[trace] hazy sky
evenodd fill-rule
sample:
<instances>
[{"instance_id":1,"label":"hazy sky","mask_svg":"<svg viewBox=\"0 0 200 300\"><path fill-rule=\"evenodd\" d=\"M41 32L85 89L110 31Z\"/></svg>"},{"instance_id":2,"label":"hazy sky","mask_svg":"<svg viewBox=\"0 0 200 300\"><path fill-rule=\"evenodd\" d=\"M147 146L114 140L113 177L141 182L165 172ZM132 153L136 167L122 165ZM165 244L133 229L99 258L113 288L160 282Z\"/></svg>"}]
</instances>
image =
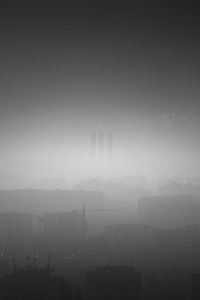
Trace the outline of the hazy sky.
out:
<instances>
[{"instance_id":1,"label":"hazy sky","mask_svg":"<svg viewBox=\"0 0 200 300\"><path fill-rule=\"evenodd\" d=\"M132 1L132 5L127 1L106 1L95 0L91 1L66 1L65 5L58 2L46 5L41 2L16 3L15 6L3 5L0 14L1 41L0 54L0 76L1 80L0 99L0 135L1 139L0 158L1 174L16 174L29 181L43 177L63 176L79 179L89 174L89 158L90 132L97 130L113 131L115 140L115 166L112 171L114 175L128 174L154 176L160 176L182 174L186 176L198 174L199 152L200 106L199 101L200 95L199 80L200 63L199 23L196 9L190 1L185 5L180 1Z\"/></svg>"}]
</instances>

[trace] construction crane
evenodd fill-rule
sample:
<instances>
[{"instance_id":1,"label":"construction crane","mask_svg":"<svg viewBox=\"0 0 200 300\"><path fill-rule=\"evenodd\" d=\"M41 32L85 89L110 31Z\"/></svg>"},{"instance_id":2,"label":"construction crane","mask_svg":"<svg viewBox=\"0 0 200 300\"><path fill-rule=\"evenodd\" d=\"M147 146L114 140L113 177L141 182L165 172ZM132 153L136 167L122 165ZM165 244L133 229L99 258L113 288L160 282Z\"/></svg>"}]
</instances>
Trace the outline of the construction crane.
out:
<instances>
[{"instance_id":1,"label":"construction crane","mask_svg":"<svg viewBox=\"0 0 200 300\"><path fill-rule=\"evenodd\" d=\"M83 227L87 226L86 225L86 213L89 212L93 213L100 212L116 212L121 210L119 209L108 209L110 208L105 209L101 208L93 209L85 209L85 205L83 202L82 207L82 209L76 209L72 210L72 213L82 213L83 219ZM45 220L44 216L37 215L33 215L38 221L38 231L40 238L42 235L43 230L43 225L45 221Z\"/></svg>"}]
</instances>

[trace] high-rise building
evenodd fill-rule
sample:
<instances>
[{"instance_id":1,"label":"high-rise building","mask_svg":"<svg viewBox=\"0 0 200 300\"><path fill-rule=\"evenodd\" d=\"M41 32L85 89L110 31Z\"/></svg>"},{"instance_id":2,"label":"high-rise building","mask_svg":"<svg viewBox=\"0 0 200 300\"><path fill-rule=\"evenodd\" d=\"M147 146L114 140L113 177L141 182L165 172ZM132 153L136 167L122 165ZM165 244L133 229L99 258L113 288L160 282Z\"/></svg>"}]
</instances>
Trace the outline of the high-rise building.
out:
<instances>
[{"instance_id":1,"label":"high-rise building","mask_svg":"<svg viewBox=\"0 0 200 300\"><path fill-rule=\"evenodd\" d=\"M199 197L195 197L190 195L169 195L167 196L154 196L141 198L138 203L139 219L141 223L162 228L173 228L177 226L186 226L195 224L200 225L200 221L199 217L200 213L200 204Z\"/></svg>"},{"instance_id":2,"label":"high-rise building","mask_svg":"<svg viewBox=\"0 0 200 300\"><path fill-rule=\"evenodd\" d=\"M86 233L86 228L85 217L84 213L78 213L75 211L71 212L51 213L44 214L44 237L51 251L58 252L72 251L77 248L78 248L84 244Z\"/></svg>"},{"instance_id":3,"label":"high-rise building","mask_svg":"<svg viewBox=\"0 0 200 300\"><path fill-rule=\"evenodd\" d=\"M110 252L110 256L120 264L127 264L132 261L137 262L137 266L142 266L150 264L152 259L152 250L150 246L152 242L153 238L153 231L151 227L140 224L121 224L117 225L113 225L107 226L105 232L107 244Z\"/></svg>"},{"instance_id":4,"label":"high-rise building","mask_svg":"<svg viewBox=\"0 0 200 300\"><path fill-rule=\"evenodd\" d=\"M3 230L1 227L1 237L2 251L9 255L25 255L31 251L32 241L32 215L27 213L5 213L7 214L2 214L0 215L1 225L3 226Z\"/></svg>"}]
</instances>

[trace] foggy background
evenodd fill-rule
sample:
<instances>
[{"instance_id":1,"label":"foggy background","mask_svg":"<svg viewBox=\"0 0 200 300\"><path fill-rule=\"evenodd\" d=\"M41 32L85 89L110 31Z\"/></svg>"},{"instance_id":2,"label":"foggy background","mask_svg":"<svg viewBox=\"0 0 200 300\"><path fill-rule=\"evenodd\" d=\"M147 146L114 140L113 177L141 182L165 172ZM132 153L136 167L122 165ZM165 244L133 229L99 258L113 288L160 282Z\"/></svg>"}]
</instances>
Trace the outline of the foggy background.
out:
<instances>
[{"instance_id":1,"label":"foggy background","mask_svg":"<svg viewBox=\"0 0 200 300\"><path fill-rule=\"evenodd\" d=\"M154 1L100 0L87 1L70 0L63 2L26 1L4 2L0 7L0 290L4 300L25 299L43 295L46 299L79 300L134 299L193 300L200 299L200 179L199 157L200 149L200 87L200 65L199 16L197 8L192 1Z\"/></svg>"},{"instance_id":2,"label":"foggy background","mask_svg":"<svg viewBox=\"0 0 200 300\"><path fill-rule=\"evenodd\" d=\"M41 178L65 178L67 188L79 181L92 176L90 157L90 133L98 131L114 133L114 156L112 168L96 175L105 178L124 176L146 176L150 181L167 176L179 176L184 177L199 176L199 93L199 46L198 17L192 3L166 2L154 1L150 3L136 1L131 4L127 1L69 1L64 4L55 4L20 3L13 5L3 5L1 11L1 44L0 53L1 65L0 76L1 80L0 99L0 135L1 139L0 160L1 188L38 188Z\"/></svg>"}]
</instances>

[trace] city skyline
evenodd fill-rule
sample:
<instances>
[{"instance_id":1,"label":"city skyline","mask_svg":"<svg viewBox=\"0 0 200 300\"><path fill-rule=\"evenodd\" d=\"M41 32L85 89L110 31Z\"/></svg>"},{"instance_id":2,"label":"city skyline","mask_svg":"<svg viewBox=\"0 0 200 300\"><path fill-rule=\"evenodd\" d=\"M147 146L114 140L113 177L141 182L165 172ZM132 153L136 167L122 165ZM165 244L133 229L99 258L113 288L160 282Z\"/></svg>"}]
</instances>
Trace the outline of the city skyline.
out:
<instances>
[{"instance_id":1,"label":"city skyline","mask_svg":"<svg viewBox=\"0 0 200 300\"><path fill-rule=\"evenodd\" d=\"M0 216L0 298L7 300L47 299L72 300L161 300L200 300L200 163L200 26L199 11L194 1L166 0L88 0L42 1L3 1L0 10Z\"/></svg>"}]
</instances>

